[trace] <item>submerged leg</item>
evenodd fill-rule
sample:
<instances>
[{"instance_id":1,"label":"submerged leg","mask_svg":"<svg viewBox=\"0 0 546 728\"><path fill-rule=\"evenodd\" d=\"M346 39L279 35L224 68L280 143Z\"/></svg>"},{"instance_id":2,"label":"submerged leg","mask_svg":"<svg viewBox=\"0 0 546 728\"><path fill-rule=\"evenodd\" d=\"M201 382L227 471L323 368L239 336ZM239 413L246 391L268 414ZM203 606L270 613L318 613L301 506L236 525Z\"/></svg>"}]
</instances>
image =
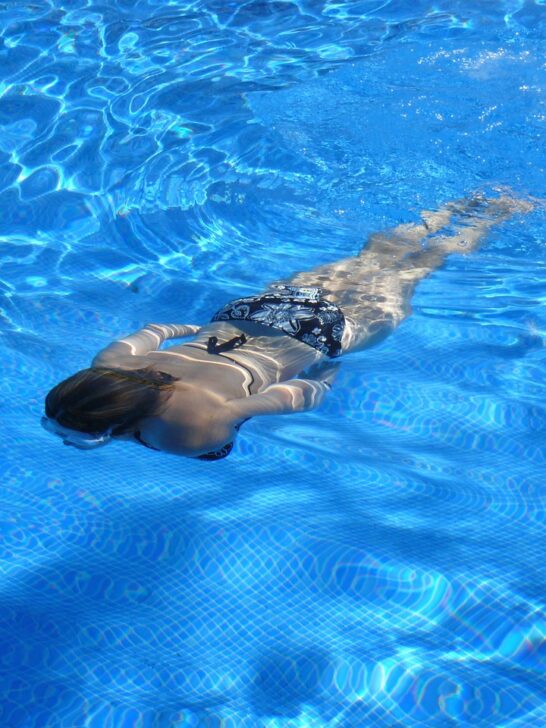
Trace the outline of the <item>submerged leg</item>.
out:
<instances>
[{"instance_id":1,"label":"submerged leg","mask_svg":"<svg viewBox=\"0 0 546 728\"><path fill-rule=\"evenodd\" d=\"M505 195L496 199L477 198L448 203L437 211L422 213L423 222L419 224L404 224L390 230L372 235L360 254L305 272L298 273L284 283L302 286L320 286L326 297L339 305L344 312L347 324L342 346L345 352L359 350L382 340L411 312L410 299L417 282L442 265L450 253L468 253L475 249L491 228L518 212L528 212L533 206L529 203Z\"/></svg>"}]
</instances>

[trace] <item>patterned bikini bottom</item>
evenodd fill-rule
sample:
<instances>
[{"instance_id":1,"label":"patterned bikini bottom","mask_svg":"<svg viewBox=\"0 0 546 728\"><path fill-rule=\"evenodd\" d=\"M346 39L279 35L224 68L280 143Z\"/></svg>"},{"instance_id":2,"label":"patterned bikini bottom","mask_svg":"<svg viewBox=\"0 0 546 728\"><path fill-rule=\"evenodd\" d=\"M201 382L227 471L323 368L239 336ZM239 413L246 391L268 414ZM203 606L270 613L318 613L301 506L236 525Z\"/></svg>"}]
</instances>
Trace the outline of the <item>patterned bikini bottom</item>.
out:
<instances>
[{"instance_id":1,"label":"patterned bikini bottom","mask_svg":"<svg viewBox=\"0 0 546 728\"><path fill-rule=\"evenodd\" d=\"M210 321L252 321L278 330L316 349L324 355L335 357L341 354L341 342L345 325L345 319L341 310L333 303L321 298L321 288L308 288L286 285L275 285L263 294L234 300L228 303L217 312Z\"/></svg>"}]
</instances>

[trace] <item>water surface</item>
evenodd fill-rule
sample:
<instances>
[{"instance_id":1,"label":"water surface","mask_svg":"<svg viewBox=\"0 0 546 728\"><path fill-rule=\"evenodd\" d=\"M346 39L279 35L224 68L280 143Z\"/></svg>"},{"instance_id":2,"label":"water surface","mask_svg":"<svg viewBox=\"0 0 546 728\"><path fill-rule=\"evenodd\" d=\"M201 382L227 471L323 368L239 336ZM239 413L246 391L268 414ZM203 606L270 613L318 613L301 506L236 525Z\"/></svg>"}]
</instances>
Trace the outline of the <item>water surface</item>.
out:
<instances>
[{"instance_id":1,"label":"water surface","mask_svg":"<svg viewBox=\"0 0 546 728\"><path fill-rule=\"evenodd\" d=\"M0 724L6 728L85 728L458 726L545 726L546 614L544 600L545 256L545 208L498 226L472 256L454 256L416 290L412 316L383 344L345 360L331 396L317 412L258 419L245 424L231 458L215 463L184 460L121 443L86 454L63 446L38 426L45 394L56 382L88 364L96 350L147 322L201 323L228 298L258 292L269 280L356 253L373 231L419 219L419 212L479 190L498 195L506 185L522 198L544 197L545 11L542 1L506 0L502 3L361 1L195 2L40 0L0 4L0 268L3 434L0 444L3 566L0 581Z\"/></svg>"}]
</instances>

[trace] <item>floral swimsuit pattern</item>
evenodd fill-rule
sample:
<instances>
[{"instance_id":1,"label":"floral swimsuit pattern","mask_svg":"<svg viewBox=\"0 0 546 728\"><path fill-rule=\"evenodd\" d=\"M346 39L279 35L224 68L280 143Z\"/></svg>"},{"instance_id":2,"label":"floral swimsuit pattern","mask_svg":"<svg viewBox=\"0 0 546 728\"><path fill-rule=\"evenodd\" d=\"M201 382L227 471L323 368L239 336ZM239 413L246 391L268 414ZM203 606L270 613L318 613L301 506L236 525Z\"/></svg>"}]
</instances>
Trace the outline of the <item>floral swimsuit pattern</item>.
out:
<instances>
[{"instance_id":1,"label":"floral swimsuit pattern","mask_svg":"<svg viewBox=\"0 0 546 728\"><path fill-rule=\"evenodd\" d=\"M211 321L250 321L274 328L303 342L331 358L341 355L341 344L345 323L344 315L338 306L320 297L321 288L307 288L285 285L275 285L263 294L239 299L229 302L216 312Z\"/></svg>"}]
</instances>

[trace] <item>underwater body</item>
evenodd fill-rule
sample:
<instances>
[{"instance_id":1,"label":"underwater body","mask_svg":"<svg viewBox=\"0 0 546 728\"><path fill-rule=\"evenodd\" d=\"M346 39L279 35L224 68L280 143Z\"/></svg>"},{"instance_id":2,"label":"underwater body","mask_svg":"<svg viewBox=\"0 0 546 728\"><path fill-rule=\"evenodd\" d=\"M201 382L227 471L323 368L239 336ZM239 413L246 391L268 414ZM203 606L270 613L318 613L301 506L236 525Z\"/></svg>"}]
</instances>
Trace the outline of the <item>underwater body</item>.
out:
<instances>
[{"instance_id":1,"label":"underwater body","mask_svg":"<svg viewBox=\"0 0 546 728\"><path fill-rule=\"evenodd\" d=\"M114 0L10 0L0 4L0 267L3 435L1 440L0 721L1 728L358 728L370 726L546 726L545 465L545 242L546 8L540 0L401 2L393 0L286 0L253 2ZM229 458L213 463L168 456L122 441L88 453L67 446L40 427L44 397L57 382L89 364L97 350L150 322L205 323L227 300L259 293L270 281L355 254L374 232L420 219L420 212L479 192L496 197L507 191L534 204L532 213L505 221L470 255L455 255L416 287L411 314L385 341L343 359L333 390L317 411L249 420Z\"/></svg>"}]
</instances>

